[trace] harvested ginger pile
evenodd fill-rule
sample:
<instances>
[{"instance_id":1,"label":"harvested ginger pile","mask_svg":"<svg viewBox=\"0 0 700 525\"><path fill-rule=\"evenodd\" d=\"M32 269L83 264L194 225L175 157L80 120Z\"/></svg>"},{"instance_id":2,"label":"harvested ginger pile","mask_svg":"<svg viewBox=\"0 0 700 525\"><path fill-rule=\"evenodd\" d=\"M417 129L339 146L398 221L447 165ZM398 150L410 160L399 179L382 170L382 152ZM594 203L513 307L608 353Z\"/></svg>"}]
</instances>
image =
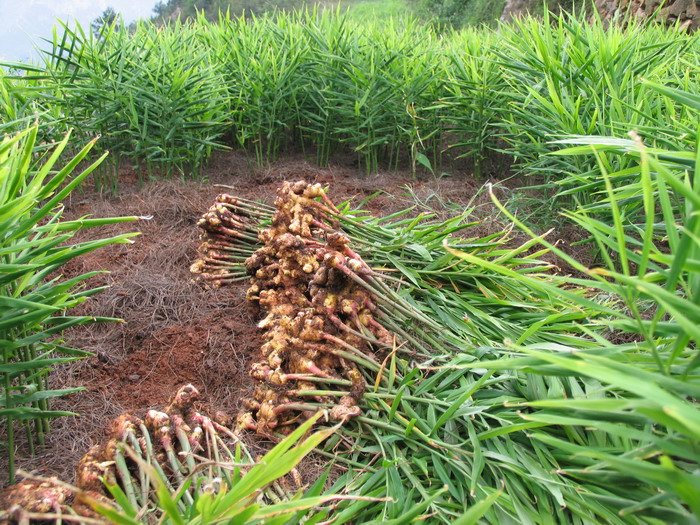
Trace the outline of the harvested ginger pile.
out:
<instances>
[{"instance_id":1,"label":"harvested ginger pile","mask_svg":"<svg viewBox=\"0 0 700 525\"><path fill-rule=\"evenodd\" d=\"M237 428L257 430L259 434L270 435L273 430L286 434L298 422L311 416L321 407L328 407L331 420L342 421L362 414L358 404L365 390L365 381L356 363L364 358L374 359L374 351L392 347L393 336L375 320L376 307L371 293L363 283L363 276L373 273L360 256L349 247L349 239L331 226L338 211L318 183L313 185L301 181L293 183L285 182L279 190L275 205L276 211L269 227L259 232L258 239L264 245L243 262L252 283L247 294L248 301L260 310L263 318L258 324L264 339L259 360L252 365L250 373L258 382L252 397L244 401L247 411L238 415ZM254 208L229 195L221 195L200 222L206 233L201 258L191 269L205 281L214 285L224 285L237 277L235 255L236 246L249 244ZM327 394L334 385L344 385L348 391L336 402L337 396Z\"/></svg>"}]
</instances>

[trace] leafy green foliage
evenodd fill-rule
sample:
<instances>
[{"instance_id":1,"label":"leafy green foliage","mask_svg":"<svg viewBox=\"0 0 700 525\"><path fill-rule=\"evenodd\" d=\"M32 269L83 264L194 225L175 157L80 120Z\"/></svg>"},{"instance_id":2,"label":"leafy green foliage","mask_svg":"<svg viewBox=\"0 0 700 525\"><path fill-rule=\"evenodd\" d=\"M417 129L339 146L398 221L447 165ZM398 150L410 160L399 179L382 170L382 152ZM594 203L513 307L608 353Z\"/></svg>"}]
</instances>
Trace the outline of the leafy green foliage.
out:
<instances>
[{"instance_id":1,"label":"leafy green foliage","mask_svg":"<svg viewBox=\"0 0 700 525\"><path fill-rule=\"evenodd\" d=\"M37 143L52 143L61 139L65 127L61 107L50 97L46 96L45 87L41 79L32 79L25 76L17 76L0 68L0 131L4 134L15 134L23 131L29 126L34 124L38 125L37 136ZM36 68L26 65L21 65L21 70L36 72Z\"/></svg>"},{"instance_id":2,"label":"leafy green foliage","mask_svg":"<svg viewBox=\"0 0 700 525\"><path fill-rule=\"evenodd\" d=\"M513 244L507 231L482 238L469 237L469 210L446 222L432 222L430 215L409 216L410 209L379 220L346 204L333 219L349 235L355 248L380 275L367 270L353 280L374 294L376 319L397 338L380 356L357 352L346 357L359 365L368 386L362 401L363 414L349 421L340 435L331 436L319 453L350 469L330 490L386 500L370 502L360 500L343 502L327 517L340 521L404 523L420 515L430 515L436 522L473 521L476 514L489 523L541 522L546 515L558 523L656 521L691 523L695 492L693 443L697 410L692 401L697 385L690 366L696 354L693 340L682 342L689 347L676 355L666 379L656 376L654 352L636 343L615 344L609 341L616 332L633 338L638 304L655 305L647 296L649 283L632 285L623 279L617 287L599 271L591 271L592 280L559 275L540 257L557 247L536 235L521 245ZM350 380L313 378L319 389L294 393L309 396L308 406L329 409L333 403L317 401L316 396L346 396ZM655 343L671 327L659 321L660 330L651 337ZM657 445L671 461L656 465L658 453ZM568 257L568 262L583 273L584 267ZM324 389L323 383L331 383L342 390ZM622 293L633 294L623 307ZM671 311L668 307L659 318L664 321ZM608 228L600 238L612 238ZM271 213L261 206L258 214Z\"/></svg>"},{"instance_id":3,"label":"leafy green foliage","mask_svg":"<svg viewBox=\"0 0 700 525\"><path fill-rule=\"evenodd\" d=\"M500 152L515 156L520 173L540 175L547 189L575 207L564 215L587 231L601 253L603 268L590 270L520 223L533 239L515 247L506 232L483 238L468 238L468 213L439 224L427 217L375 219L346 205L339 221L374 268L386 270L390 278L366 283L378 297L381 322L397 335L398 346L382 361L361 357L369 389L363 413L340 435L331 436L320 452L349 469L327 493L366 496L319 511L320 520L403 523L427 515L444 522L542 522L694 522L700 490L695 470L698 462L698 295L700 260L697 183L698 37L648 24L609 28L571 16L522 20L499 29L439 34L410 20L355 25L351 18L327 12L205 22L204 18L156 29L146 23L129 32L106 31L99 40L68 29L54 39L45 68L26 66L27 76L2 77L3 125L9 129L44 107L46 133L71 121L87 134L102 133L106 146L167 170L196 171L228 133L237 144L254 152L261 165L288 148L313 147L321 164L338 148L353 150L369 172L407 157L412 167L438 168L444 151L472 158L478 173L488 156ZM4 353L6 418L21 419L16 405L28 405L59 393L19 385L41 377L12 343ZM9 303L20 321L43 327L56 311L14 292ZM552 250L585 277L559 277L540 256ZM21 291L37 282L16 272L44 272L18 256L4 274L20 277ZM43 370L53 363L44 342L39 347ZM166 515L173 503L162 489L157 492ZM31 417L53 414L32 404ZM318 390L307 395L339 395L344 392ZM308 496L320 499L320 484Z\"/></svg>"},{"instance_id":4,"label":"leafy green foliage","mask_svg":"<svg viewBox=\"0 0 700 525\"><path fill-rule=\"evenodd\" d=\"M260 165L273 160L283 151L302 149L327 165L332 153L342 150L354 153L367 172L402 165L415 169L428 164L439 173L444 158L470 158L477 176L484 173L490 159L505 153L523 175L538 175L549 192L567 201L589 202L600 185L592 159L546 155L560 147L551 141L571 135L621 135L634 126L642 136L665 147L682 144L693 114L662 93L650 91L640 79L667 83L690 91L697 90L698 37L673 29L637 23L606 29L601 21L588 22L583 15L564 15L543 20L525 18L496 31L486 28L440 33L409 17L358 22L350 13L328 10L246 18L224 17L209 23L204 16L160 27L141 23L132 32L106 26L99 39L64 26L53 38L43 66L22 66L24 74L3 77L1 96L7 100L7 120L26 118L32 110L39 112L53 131L73 125L88 137L101 136L101 146L115 152L114 164L121 156L141 161L153 176L158 172L196 176L214 148L238 145L252 152ZM618 158L612 171L624 169L626 159Z\"/></svg>"},{"instance_id":5,"label":"leafy green foliage","mask_svg":"<svg viewBox=\"0 0 700 525\"><path fill-rule=\"evenodd\" d=\"M161 523L182 525L186 524L235 523L284 523L298 515L310 517L316 513L313 508L345 497L334 495L320 495L322 485L318 485L303 494L288 494L277 481L286 475L311 451L336 431L338 427L323 429L309 435L311 428L323 415L320 411L282 440L256 462L238 439L233 451L226 445L220 435L212 428L207 429L207 443L212 442L217 449L216 459L210 461L196 455L186 463L192 465L178 484L173 486L161 467L159 458L145 451L125 448L125 453L137 464L133 472L125 468L121 472L121 484L105 481L116 505L110 505L85 493L85 500L90 506L113 523L128 525L139 523L137 516L146 516Z\"/></svg>"},{"instance_id":6,"label":"leafy green foliage","mask_svg":"<svg viewBox=\"0 0 700 525\"><path fill-rule=\"evenodd\" d=\"M363 415L341 436L332 436L321 452L349 468L331 491L384 499L340 502L333 514L336 520L404 522L425 514L447 522L482 514L487 522L539 522L545 515L559 522L691 521L698 489L692 470L697 461L697 353L696 284L700 255L695 253L697 191L692 174L696 167L698 37L646 24L607 29L570 15L539 21L527 18L494 31L472 30L441 35L408 19L358 26L348 17L326 12L243 19L199 20L158 29L142 24L135 33L113 32L96 41L77 30L55 38L46 68L28 68L26 77L4 78L8 120L22 118L38 104L41 90L61 108L52 123L79 122L87 134L102 133L111 149L186 173L229 137L265 163L289 148L312 148L322 164L340 147L354 152L368 172L408 158L411 166L438 170L443 153L472 158L478 171L493 153L512 154L521 173L539 175L546 187L566 202L582 204L565 215L589 231L606 267L592 272L531 231L532 240L514 248L506 232L484 238L467 238L468 214L437 225L426 217L374 219L346 206L341 224L375 268L386 269L392 279L367 283L381 300L381 322L398 336L399 346L382 361L360 357L368 385ZM535 249L541 242L588 278L558 277ZM352 446L343 455L335 452L348 439ZM635 128L633 140L616 138Z\"/></svg>"},{"instance_id":7,"label":"leafy green foliage","mask_svg":"<svg viewBox=\"0 0 700 525\"><path fill-rule=\"evenodd\" d=\"M102 289L80 286L98 272L92 272L65 279L56 273L62 265L76 257L112 243L127 243L132 235L124 235L93 241L69 244L72 237L80 229L138 219L134 217L61 221L62 211L61 201L93 171L102 159L95 162L77 175L73 173L92 148L93 142L87 145L61 169L56 170L56 164L69 142L69 134L50 152L38 156L36 146L38 128L34 127L0 142L0 315L0 379L2 386L0 393L0 416L6 423L5 448L9 457L10 479L14 478L15 426L21 426L25 429L29 446L33 450L35 440L42 445L48 428L47 419L65 414L50 409L49 400L74 392L79 389L51 390L46 376L54 365L87 356L86 352L64 346L59 338L62 331L72 326L101 320L92 317L68 315L68 311Z\"/></svg>"},{"instance_id":8,"label":"leafy green foliage","mask_svg":"<svg viewBox=\"0 0 700 525\"><path fill-rule=\"evenodd\" d=\"M692 151L648 150L637 137L631 141L598 137L567 140L597 154L607 194L600 204L611 208L609 225L595 218L583 207L569 215L589 231L606 255L607 268L589 270L521 223L533 239L521 248L506 250L500 239L450 241L447 256L437 256L449 224L424 232L419 219L399 221L382 229L385 238L365 215L342 221L376 266L399 272L406 280L398 294L381 289L391 303L382 303L383 323L410 343L412 360L392 355L377 373L374 392L366 395L369 410L352 436L358 452L346 459L362 463L364 454L375 452L383 466L351 482L349 475L337 481L363 493L388 496L403 502L412 496L432 502L428 509L447 522L457 518L457 504L484 490L484 517L489 523L539 521L552 512L557 522L602 521L613 523L656 520L694 524L700 490L695 473L699 438L697 325L695 301L698 270L693 262L698 248L696 168L700 165L700 135L696 134ZM540 243L590 278L549 275L528 252ZM616 189L609 182L619 174L608 174L609 156L622 153L638 160L638 179ZM364 519L394 519L400 510L387 504L361 510L357 501L347 507ZM652 84L652 88L697 111L700 103L694 94ZM644 223L632 224L623 210L635 204L643 208ZM448 485L448 492L435 497L431 475ZM502 496L495 497L499 479L504 483ZM582 154L579 146L561 154ZM418 313L405 317L412 306L421 309Z\"/></svg>"},{"instance_id":9,"label":"leafy green foliage","mask_svg":"<svg viewBox=\"0 0 700 525\"><path fill-rule=\"evenodd\" d=\"M195 18L199 15L203 15L210 20L216 20L220 13L229 13L233 16L258 16L267 12L299 9L312 2L305 0L178 0L168 0L165 2L159 1L154 8L155 17L156 21L173 21L178 18Z\"/></svg>"},{"instance_id":10,"label":"leafy green foliage","mask_svg":"<svg viewBox=\"0 0 700 525\"><path fill-rule=\"evenodd\" d=\"M169 176L174 170L184 176L193 176L208 158L224 130L228 115L228 106L223 79L219 74L220 66L211 62L208 51L203 47L193 27L176 24L167 31L159 31L154 25L140 25L133 35L115 25L108 27L99 40L83 32L79 25L74 30L64 26L63 37L54 39L53 48L46 56L51 61L47 68L51 76L52 88L62 93L62 100L69 124L101 137L100 146L126 156L144 161L148 169L159 168Z\"/></svg>"},{"instance_id":11,"label":"leafy green foliage","mask_svg":"<svg viewBox=\"0 0 700 525\"><path fill-rule=\"evenodd\" d=\"M379 220L346 209L342 225L375 268L386 268L392 277L403 277L404 285L394 292L392 282L371 284L379 299L380 321L397 335L397 350L367 372L367 382L375 387L365 395L367 412L356 420L356 430L346 430L353 442L352 453L336 460L369 471L361 477L352 472L338 480L336 487L348 485L353 493L391 497L394 503L375 503L349 502L338 519L354 514L362 522L402 521L414 504L426 503L424 512L445 523L478 513L490 522L534 520L555 508L559 522L575 521L575 515L593 520L614 515L604 498L617 496L608 489L598 491L557 475L555 470L563 461L529 438L518 405L550 388L562 391L579 386L557 385L556 378L538 383L525 374L494 374L482 367L507 339L550 345L573 344L585 349L591 344L576 334L590 328L591 303L580 291L552 299L551 287L556 288L536 252L529 252L535 241L516 247L507 247L507 233L480 239L467 237L471 225L463 215L443 224L431 224L428 217L402 220L397 216ZM443 245L451 239L454 245L447 254ZM330 439L327 450L334 445L335 438ZM446 484L446 492L437 489Z\"/></svg>"},{"instance_id":12,"label":"leafy green foliage","mask_svg":"<svg viewBox=\"0 0 700 525\"><path fill-rule=\"evenodd\" d=\"M536 410L524 416L526 421L567 429L582 428L596 438L596 444L559 439L537 432L532 437L561 453L581 458L581 466L562 469L565 475L584 480L606 478L616 482L629 475L660 490L639 501L631 498L619 511L622 516L650 509L659 501L681 500L696 517L700 512L700 489L695 470L698 460L697 444L700 440L700 411L697 405L700 358L697 347L698 337L697 301L699 268L694 263L700 252L697 170L700 166L700 127L696 127L692 148L683 151L648 149L635 133L631 141L599 137L577 138L563 141L580 145L560 153L565 156L592 153L598 160L605 189L599 205L609 209L609 222L597 220L585 206L568 215L590 233L604 255L602 268L587 269L549 243L543 243L590 277L586 279L565 279L615 301L613 312L600 320L611 329L611 333L632 342L615 343L596 335L596 351L582 352L568 345L548 349L539 345L511 344L508 357L483 365L490 369L528 371L533 374L598 381L603 388L594 396L543 396L524 404ZM651 83L650 89L664 93L697 114L700 109L700 100L695 94ZM628 155L636 167L634 179L628 178L628 171L609 174L610 156ZM615 453L612 443L625 444L626 453ZM626 182L616 187L611 182L621 178Z\"/></svg>"},{"instance_id":13,"label":"leafy green foliage","mask_svg":"<svg viewBox=\"0 0 700 525\"><path fill-rule=\"evenodd\" d=\"M503 91L505 111L501 115L502 138L507 141L522 174L537 174L563 197L585 203L595 200L594 193L602 187L594 158L546 155L559 147L551 141L571 135L621 136L631 129L637 129L644 136L664 146L678 145L694 117L692 112L660 93L649 91L640 78L659 79L692 91L698 89L697 78L691 79L687 73L697 66L698 40L648 23L644 26L632 23L624 29L614 26L606 30L600 22L589 24L577 18L565 16L552 20L545 18L544 23L533 19L525 19L503 26L499 49L493 52L503 71L508 88ZM608 170L624 171L626 159L620 156ZM688 63L677 62L676 58L688 54Z\"/></svg>"}]
</instances>

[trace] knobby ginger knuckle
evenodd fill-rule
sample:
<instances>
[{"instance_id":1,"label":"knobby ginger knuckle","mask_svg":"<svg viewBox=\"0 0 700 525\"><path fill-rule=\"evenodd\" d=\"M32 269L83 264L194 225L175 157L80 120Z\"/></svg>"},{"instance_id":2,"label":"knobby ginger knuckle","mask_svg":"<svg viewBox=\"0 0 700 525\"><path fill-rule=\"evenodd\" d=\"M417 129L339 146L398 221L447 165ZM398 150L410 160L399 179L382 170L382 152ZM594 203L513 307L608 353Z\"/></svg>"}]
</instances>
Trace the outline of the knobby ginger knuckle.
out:
<instances>
[{"instance_id":1,"label":"knobby ginger knuckle","mask_svg":"<svg viewBox=\"0 0 700 525\"><path fill-rule=\"evenodd\" d=\"M209 285L226 285L234 272L228 250L245 252L236 247L256 238L264 245L245 258L239 257L236 268L251 277L251 284L246 294L247 303L260 315L258 324L263 340L258 361L251 365L249 373L258 385L236 422L238 430L251 429L268 436L311 416L316 408L326 410L333 420L346 421L361 414L360 402L366 386L360 370L355 367L351 354L373 360L376 353L392 348L394 336L373 318L376 310L374 297L361 283L372 275L372 270L351 247L351 239L338 229L339 213L321 184L294 181L284 183L279 187L275 201L275 212L265 230L251 229L251 217L260 216L260 212L249 213L250 207L233 195L221 194L199 223L205 232L199 259L192 267L192 272ZM316 390L347 389L351 392L341 396L315 395Z\"/></svg>"},{"instance_id":2,"label":"knobby ginger knuckle","mask_svg":"<svg viewBox=\"0 0 700 525\"><path fill-rule=\"evenodd\" d=\"M369 268L349 246L352 240L338 229L333 218L338 212L321 185L298 181L283 183L277 193L275 204L276 210L269 227L258 233L258 238L264 245L245 261L245 267L253 281L246 295L248 301L260 308L261 319L258 324L265 341L261 347L261 361L251 364L250 375L259 383L251 399L245 403L246 410L239 415L237 429L254 429L259 433L268 435L277 429L308 418L313 412L313 402L322 403L320 409L337 400L337 406L330 408L331 420L346 421L361 414L360 402L366 386L361 374L352 362L341 356L353 352L373 358L375 351L389 346L391 337L373 318L374 304L371 294L353 279L367 274ZM315 391L336 388L333 382L324 384L324 380L349 380L351 393L341 397L315 395ZM230 216L219 209L219 219L231 222Z\"/></svg>"}]
</instances>

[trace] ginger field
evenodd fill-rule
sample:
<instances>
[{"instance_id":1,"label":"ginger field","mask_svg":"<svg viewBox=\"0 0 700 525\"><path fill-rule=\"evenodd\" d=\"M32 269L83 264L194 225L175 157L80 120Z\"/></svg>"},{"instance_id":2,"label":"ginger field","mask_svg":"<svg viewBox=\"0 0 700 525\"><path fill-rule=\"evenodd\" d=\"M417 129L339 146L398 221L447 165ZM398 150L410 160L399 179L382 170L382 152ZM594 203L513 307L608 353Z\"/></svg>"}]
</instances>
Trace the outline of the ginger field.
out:
<instances>
[{"instance_id":1,"label":"ginger field","mask_svg":"<svg viewBox=\"0 0 700 525\"><path fill-rule=\"evenodd\" d=\"M612 28L580 16L526 18L494 28L439 32L412 19L353 19L329 10L255 18L104 27L100 34L60 26L37 64L7 64L0 75L0 254L0 345L2 480L0 522L75 521L89 523L696 523L700 513L698 375L700 223L696 172L700 163L700 45L697 35L636 20Z\"/></svg>"}]
</instances>

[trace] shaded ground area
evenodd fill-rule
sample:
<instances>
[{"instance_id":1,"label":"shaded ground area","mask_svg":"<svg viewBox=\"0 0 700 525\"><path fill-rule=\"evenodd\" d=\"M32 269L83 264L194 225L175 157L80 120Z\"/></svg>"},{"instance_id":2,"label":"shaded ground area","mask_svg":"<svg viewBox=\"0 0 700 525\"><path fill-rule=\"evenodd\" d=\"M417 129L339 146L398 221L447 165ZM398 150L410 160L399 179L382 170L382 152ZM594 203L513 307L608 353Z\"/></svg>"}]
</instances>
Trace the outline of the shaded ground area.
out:
<instances>
[{"instance_id":1,"label":"shaded ground area","mask_svg":"<svg viewBox=\"0 0 700 525\"><path fill-rule=\"evenodd\" d=\"M134 244L111 246L72 262L65 270L66 276L94 270L109 270L94 281L111 287L79 307L83 314L124 318L125 323L108 323L79 327L66 334L69 345L95 352L95 356L56 369L52 375L52 387L86 386L86 390L55 402L52 408L76 411L80 416L54 420L47 448L33 458L19 454L18 467L72 481L74 466L91 445L102 439L110 421L126 410L141 417L148 408L163 407L179 386L192 382L202 393L203 410L236 415L241 398L249 391L248 362L260 345L252 317L245 303L246 283L217 290L205 290L192 282L188 267L195 259L199 233L196 222L218 193L225 191L244 197L272 203L280 181L301 179L330 185L332 199L337 203L349 198L358 204L371 196L364 207L380 217L414 205L417 211L433 211L449 217L467 207L477 206L474 215L485 220L468 234L478 236L501 230L504 225L497 217L486 192L479 191L482 185L465 176L414 179L409 173L395 173L366 177L350 167L317 168L301 159L288 158L264 169L252 167L241 153L218 154L206 172L206 183L155 181L139 188L133 175L125 172L118 197L107 197L93 191L75 193L67 204L67 217L132 215L152 216L152 219L80 233L83 239L131 231L141 231ZM319 472L322 464L311 462L308 470ZM223 189L214 185L226 184L232 189ZM6 465L0 465L3 477Z\"/></svg>"}]
</instances>

